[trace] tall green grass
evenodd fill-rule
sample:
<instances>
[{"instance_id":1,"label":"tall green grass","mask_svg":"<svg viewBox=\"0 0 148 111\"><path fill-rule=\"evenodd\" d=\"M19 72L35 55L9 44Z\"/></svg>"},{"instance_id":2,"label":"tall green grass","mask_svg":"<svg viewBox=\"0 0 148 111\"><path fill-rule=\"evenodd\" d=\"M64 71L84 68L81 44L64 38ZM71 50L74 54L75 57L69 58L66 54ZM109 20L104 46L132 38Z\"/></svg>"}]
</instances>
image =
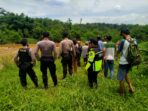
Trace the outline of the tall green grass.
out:
<instances>
[{"instance_id":1,"label":"tall green grass","mask_svg":"<svg viewBox=\"0 0 148 111\"><path fill-rule=\"evenodd\" d=\"M138 71L135 67L132 72L129 73L133 85L135 89L134 95L130 95L126 84L126 93L125 97L120 97L118 91L119 84L116 78L118 64L116 61L115 68L115 72L114 77L112 80L103 77L103 72L100 72L98 76L98 89L91 89L88 87L87 78L83 68L78 68L78 72L71 77L68 74L66 80L61 80L62 76L62 69L61 65L60 60L56 61L58 81L58 86L54 88L49 72L48 75L48 79L49 89L45 90L42 83L42 77L41 73L39 69L39 61L34 68L39 80L39 88L35 89L33 84L29 77L27 77L28 85L28 89L26 90L23 89L20 84L17 67L12 63L7 65L2 69L0 71L0 110L3 111L148 111L148 77L147 72L145 72L143 68L146 64L140 64ZM145 48L143 44L140 46Z\"/></svg>"}]
</instances>

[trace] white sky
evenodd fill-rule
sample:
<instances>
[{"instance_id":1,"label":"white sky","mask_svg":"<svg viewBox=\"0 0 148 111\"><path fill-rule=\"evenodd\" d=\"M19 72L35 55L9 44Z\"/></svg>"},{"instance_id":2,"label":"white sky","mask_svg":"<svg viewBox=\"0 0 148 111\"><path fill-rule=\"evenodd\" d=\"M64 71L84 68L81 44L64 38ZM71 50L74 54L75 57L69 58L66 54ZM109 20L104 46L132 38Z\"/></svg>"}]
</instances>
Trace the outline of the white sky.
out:
<instances>
[{"instance_id":1,"label":"white sky","mask_svg":"<svg viewBox=\"0 0 148 111\"><path fill-rule=\"evenodd\" d=\"M0 7L12 12L17 13L19 14L23 12L24 14L29 16L32 17L38 17L45 18L45 17L53 19L58 19L62 21L67 21L69 17L70 18L71 18L73 23L78 23L80 22L80 18L83 18L82 23L102 22L107 23L115 23L122 24L120 23L131 24L148 24L148 0L0 0Z\"/></svg>"}]
</instances>

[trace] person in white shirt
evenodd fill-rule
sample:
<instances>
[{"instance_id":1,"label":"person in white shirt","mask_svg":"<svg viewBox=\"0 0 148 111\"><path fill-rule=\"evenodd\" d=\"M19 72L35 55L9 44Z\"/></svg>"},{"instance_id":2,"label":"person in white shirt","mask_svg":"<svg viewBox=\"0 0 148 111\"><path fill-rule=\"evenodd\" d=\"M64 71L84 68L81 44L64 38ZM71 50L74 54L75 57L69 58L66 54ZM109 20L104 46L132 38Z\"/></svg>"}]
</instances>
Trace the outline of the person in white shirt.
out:
<instances>
[{"instance_id":1,"label":"person in white shirt","mask_svg":"<svg viewBox=\"0 0 148 111\"><path fill-rule=\"evenodd\" d=\"M114 62L115 48L115 44L111 41L112 37L111 36L107 36L107 42L104 46L104 76L107 77L108 75L108 69L110 69L110 78L112 79L113 78L114 70Z\"/></svg>"},{"instance_id":2,"label":"person in white shirt","mask_svg":"<svg viewBox=\"0 0 148 111\"><path fill-rule=\"evenodd\" d=\"M130 65L127 60L126 58L127 56L129 44L130 44L129 41L131 38L130 33L128 29L122 29L121 31L121 35L123 38L119 45L118 52L121 53L119 64L119 66L117 76L118 81L119 79L120 87L120 95L123 96L124 96L125 90L124 82L126 79L127 84L128 82L129 92L132 93L134 92L129 78L128 75L128 73L130 69Z\"/></svg>"}]
</instances>

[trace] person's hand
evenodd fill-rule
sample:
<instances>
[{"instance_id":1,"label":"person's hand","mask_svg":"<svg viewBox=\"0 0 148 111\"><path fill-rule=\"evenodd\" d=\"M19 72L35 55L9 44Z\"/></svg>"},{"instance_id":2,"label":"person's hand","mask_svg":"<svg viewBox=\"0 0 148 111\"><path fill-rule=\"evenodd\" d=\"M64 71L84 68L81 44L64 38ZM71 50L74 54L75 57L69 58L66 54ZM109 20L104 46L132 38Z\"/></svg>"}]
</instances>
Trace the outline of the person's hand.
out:
<instances>
[{"instance_id":1,"label":"person's hand","mask_svg":"<svg viewBox=\"0 0 148 111\"><path fill-rule=\"evenodd\" d=\"M16 65L19 69L20 64L19 60L18 62L17 60Z\"/></svg>"},{"instance_id":2,"label":"person's hand","mask_svg":"<svg viewBox=\"0 0 148 111\"><path fill-rule=\"evenodd\" d=\"M36 65L36 61L31 62L32 65L35 66Z\"/></svg>"},{"instance_id":3,"label":"person's hand","mask_svg":"<svg viewBox=\"0 0 148 111\"><path fill-rule=\"evenodd\" d=\"M106 57L103 57L103 60L106 61Z\"/></svg>"},{"instance_id":4,"label":"person's hand","mask_svg":"<svg viewBox=\"0 0 148 111\"><path fill-rule=\"evenodd\" d=\"M116 44L116 46L119 46L121 43L121 41L117 41Z\"/></svg>"}]
</instances>

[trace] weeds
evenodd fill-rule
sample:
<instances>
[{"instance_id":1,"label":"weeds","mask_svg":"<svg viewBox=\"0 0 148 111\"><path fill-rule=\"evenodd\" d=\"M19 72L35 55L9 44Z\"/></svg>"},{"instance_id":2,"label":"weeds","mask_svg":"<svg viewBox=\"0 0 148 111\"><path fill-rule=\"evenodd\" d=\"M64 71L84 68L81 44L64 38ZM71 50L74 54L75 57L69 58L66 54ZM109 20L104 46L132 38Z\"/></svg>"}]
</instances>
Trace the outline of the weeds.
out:
<instances>
[{"instance_id":1,"label":"weeds","mask_svg":"<svg viewBox=\"0 0 148 111\"><path fill-rule=\"evenodd\" d=\"M89 89L87 82L87 77L84 72L81 68L78 69L78 73L73 75L73 78L68 75L65 81L61 81L62 74L62 70L60 60L57 60L56 63L57 67L58 85L57 87L53 87L53 84L49 72L48 73L49 83L48 81L49 87L48 91L43 89L42 77L41 73L39 69L39 61L34 68L39 80L39 88L35 89L33 84L31 80L27 76L28 88L26 91L21 87L18 74L18 69L14 64L12 60L13 55L8 55L10 56L1 57L1 61L0 63L4 65L4 68L0 70L0 107L0 111L37 111L147 111L148 109L148 92L147 94L148 88L147 73L145 68L143 69L144 64L141 65L138 71L135 67L131 73L130 71L130 76L132 80L133 85L135 88L135 95L130 95L127 89L125 97L120 97L118 93L118 81L116 80L116 76L118 64L115 64L115 74L113 80L111 80L108 78L104 78L102 72L98 76L98 89ZM139 72L142 76L139 76Z\"/></svg>"}]
</instances>

